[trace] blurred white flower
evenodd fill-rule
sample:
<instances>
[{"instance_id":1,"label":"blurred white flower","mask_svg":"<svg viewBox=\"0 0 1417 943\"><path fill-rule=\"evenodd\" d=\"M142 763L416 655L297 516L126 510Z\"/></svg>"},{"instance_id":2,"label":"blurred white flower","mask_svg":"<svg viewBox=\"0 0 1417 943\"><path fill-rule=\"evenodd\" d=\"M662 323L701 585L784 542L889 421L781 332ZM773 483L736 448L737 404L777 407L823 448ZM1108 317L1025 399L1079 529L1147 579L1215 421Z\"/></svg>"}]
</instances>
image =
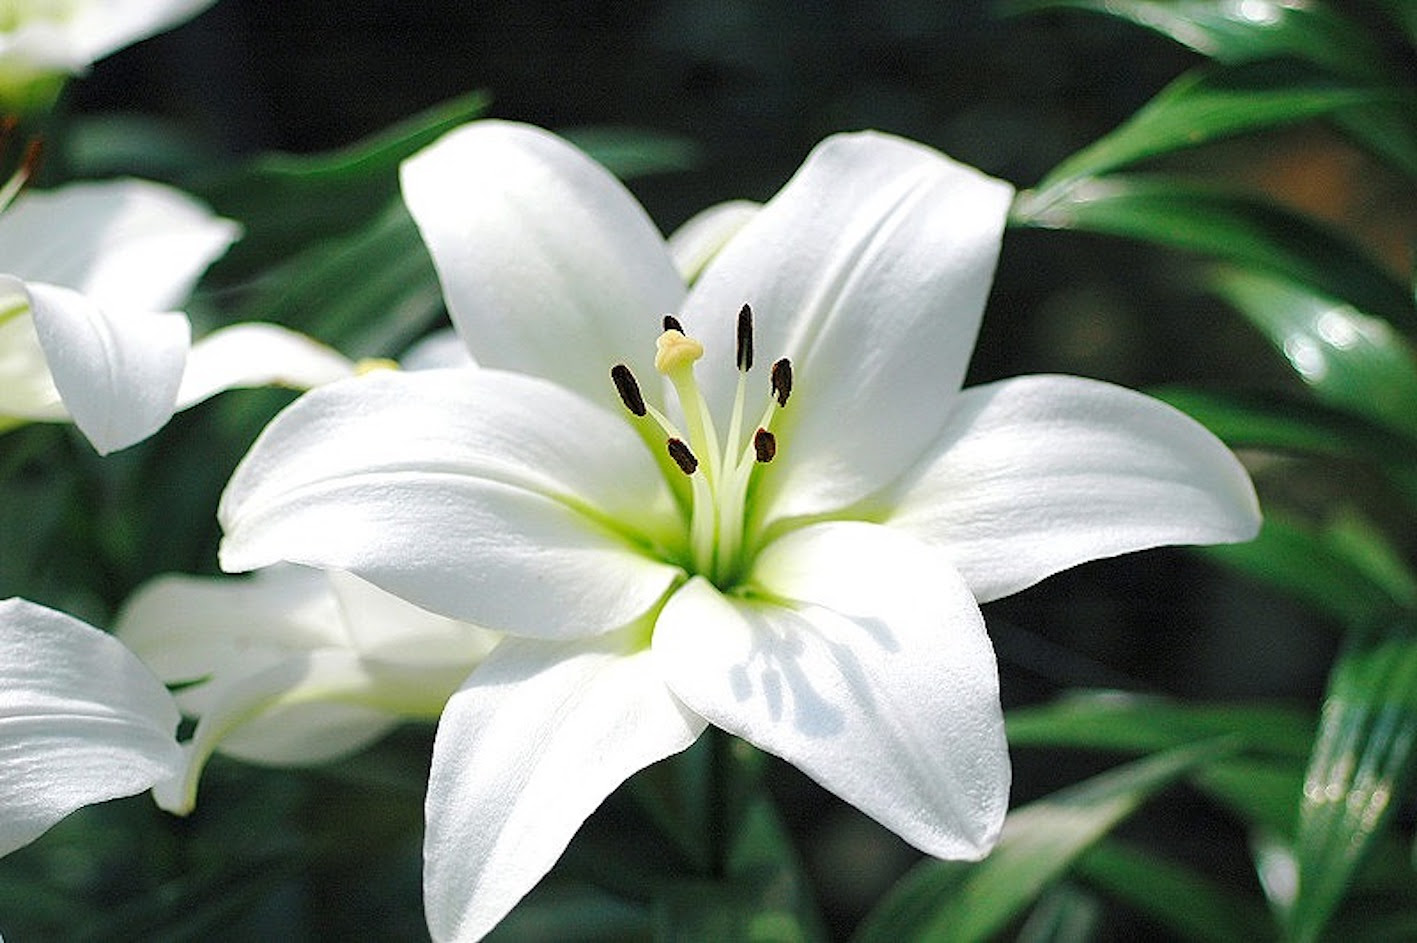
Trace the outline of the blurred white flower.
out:
<instances>
[{"instance_id":1,"label":"blurred white flower","mask_svg":"<svg viewBox=\"0 0 1417 943\"><path fill-rule=\"evenodd\" d=\"M276 325L240 324L216 331L192 345L187 315L172 310L186 298L204 270L238 237L239 228L176 190L149 181L121 181L73 184L48 192L26 191L0 213L0 348L0 429L23 422L72 420L101 454L124 448L153 434L173 413L226 388L279 383L304 388L349 375L353 366L339 353Z\"/></svg>"},{"instance_id":2,"label":"blurred white flower","mask_svg":"<svg viewBox=\"0 0 1417 943\"><path fill-rule=\"evenodd\" d=\"M246 579L168 575L155 578L133 595L119 615L114 634L151 667L164 682L178 688L177 701L184 714L199 719L193 737L186 745L185 773L155 792L160 806L183 815L193 807L201 770L214 749L251 762L275 765L301 765L327 761L363 748L404 719L436 720L449 696L498 641L495 634L418 609L347 574L278 565Z\"/></svg>"}]
</instances>

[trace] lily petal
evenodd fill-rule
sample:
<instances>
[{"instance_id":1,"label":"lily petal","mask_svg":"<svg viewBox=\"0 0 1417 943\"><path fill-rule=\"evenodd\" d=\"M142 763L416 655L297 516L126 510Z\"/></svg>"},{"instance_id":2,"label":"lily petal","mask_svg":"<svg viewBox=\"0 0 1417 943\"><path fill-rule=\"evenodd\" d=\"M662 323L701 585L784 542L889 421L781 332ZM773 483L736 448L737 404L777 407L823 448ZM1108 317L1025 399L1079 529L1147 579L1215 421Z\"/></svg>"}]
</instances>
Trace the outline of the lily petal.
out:
<instances>
[{"instance_id":1,"label":"lily petal","mask_svg":"<svg viewBox=\"0 0 1417 943\"><path fill-rule=\"evenodd\" d=\"M0 33L0 58L9 68L22 65L79 72L95 61L119 49L169 28L207 8L214 0L91 0L75 4L29 5L43 11L46 6L54 6L57 11L47 16L42 12L20 12L18 27Z\"/></svg>"},{"instance_id":2,"label":"lily petal","mask_svg":"<svg viewBox=\"0 0 1417 943\"><path fill-rule=\"evenodd\" d=\"M1200 424L1162 402L1108 383L1067 376L1025 376L965 390L936 445L937 453L897 499L886 521L944 549L981 602L1004 597L1081 562L1164 545L1232 543L1253 539L1261 516L1251 481L1233 454Z\"/></svg>"},{"instance_id":3,"label":"lily petal","mask_svg":"<svg viewBox=\"0 0 1417 943\"><path fill-rule=\"evenodd\" d=\"M690 746L706 724L683 706L661 682L648 650L636 650L642 627L630 631L562 644L509 638L448 702L437 731L426 807L425 908L431 934L438 941L470 941L487 933L550 869L587 816L632 773Z\"/></svg>"},{"instance_id":4,"label":"lily petal","mask_svg":"<svg viewBox=\"0 0 1417 943\"><path fill-rule=\"evenodd\" d=\"M196 341L191 348L177 396L178 407L184 409L227 389L276 385L297 389L308 389L354 375L354 364L340 353L301 334L273 324L239 323L218 330Z\"/></svg>"},{"instance_id":5,"label":"lily petal","mask_svg":"<svg viewBox=\"0 0 1417 943\"><path fill-rule=\"evenodd\" d=\"M398 358L401 366L409 370L422 370L475 365L473 358L454 329L446 328L426 336L413 344Z\"/></svg>"},{"instance_id":6,"label":"lily petal","mask_svg":"<svg viewBox=\"0 0 1417 943\"><path fill-rule=\"evenodd\" d=\"M734 235L761 210L761 204L746 200L734 200L712 206L700 212L681 225L668 239L668 248L682 279L688 284L692 284L712 260Z\"/></svg>"},{"instance_id":7,"label":"lily petal","mask_svg":"<svg viewBox=\"0 0 1417 943\"><path fill-rule=\"evenodd\" d=\"M725 596L699 578L671 596L656 624L652 650L673 693L711 722L788 761L925 852L946 859L978 859L996 842L1007 805L1010 776L994 655L976 602L943 554L908 536L877 525L837 521L796 530L765 548L756 560L752 581L771 602Z\"/></svg>"},{"instance_id":8,"label":"lily petal","mask_svg":"<svg viewBox=\"0 0 1417 943\"><path fill-rule=\"evenodd\" d=\"M922 145L873 132L831 137L816 148L792 180L717 255L692 290L682 318L688 331L700 337L706 349L699 376L720 429L725 428L738 378L733 354L737 312L746 301L756 314L756 350L764 364L786 356L794 366L794 394L774 424L779 450L761 495L774 518L836 511L869 494L913 465L941 429L964 376L990 286L1012 193L1011 187ZM752 422L769 400L766 370L750 387L748 418Z\"/></svg>"},{"instance_id":9,"label":"lily petal","mask_svg":"<svg viewBox=\"0 0 1417 943\"><path fill-rule=\"evenodd\" d=\"M608 370L623 361L643 379L653 377L652 360L660 316L679 309L685 290L658 231L628 191L604 169L562 139L534 127L498 121L480 121L454 131L402 164L403 196L432 255L453 322L479 364L548 378L611 410L620 407Z\"/></svg>"},{"instance_id":10,"label":"lily petal","mask_svg":"<svg viewBox=\"0 0 1417 943\"><path fill-rule=\"evenodd\" d=\"M17 419L27 421L61 421L69 418L54 382L31 315L28 310L29 297L21 281L0 277L0 313L0 338L0 419Z\"/></svg>"},{"instance_id":11,"label":"lily petal","mask_svg":"<svg viewBox=\"0 0 1417 943\"><path fill-rule=\"evenodd\" d=\"M0 856L29 843L61 819L83 806L144 791L180 772L183 759L175 737L179 716L171 697L140 661L110 636L62 613L19 599L0 601L0 762Z\"/></svg>"},{"instance_id":12,"label":"lily petal","mask_svg":"<svg viewBox=\"0 0 1417 943\"><path fill-rule=\"evenodd\" d=\"M0 217L0 270L25 281L47 283L79 291L98 305L120 311L166 311L180 306L209 264L225 252L241 231L235 223L215 216L199 202L172 188L138 179L70 185L52 191L25 191Z\"/></svg>"},{"instance_id":13,"label":"lily petal","mask_svg":"<svg viewBox=\"0 0 1417 943\"><path fill-rule=\"evenodd\" d=\"M100 454L108 454L147 438L167 422L174 412L191 333L185 315L174 313L119 312L100 306L91 298L69 289L33 282L23 284L8 276L0 276L0 295L11 296L21 289L27 297L34 327L52 379L68 413Z\"/></svg>"},{"instance_id":14,"label":"lily petal","mask_svg":"<svg viewBox=\"0 0 1417 943\"><path fill-rule=\"evenodd\" d=\"M233 475L218 510L226 535L221 548L222 566L233 571L253 569L282 560L350 572L425 609L500 631L546 638L592 634L627 624L655 603L681 571L656 553L656 540L683 540L677 508L654 462L628 423L544 380L492 370L467 368L414 372L382 371L316 389L290 406L269 425Z\"/></svg>"}]
</instances>

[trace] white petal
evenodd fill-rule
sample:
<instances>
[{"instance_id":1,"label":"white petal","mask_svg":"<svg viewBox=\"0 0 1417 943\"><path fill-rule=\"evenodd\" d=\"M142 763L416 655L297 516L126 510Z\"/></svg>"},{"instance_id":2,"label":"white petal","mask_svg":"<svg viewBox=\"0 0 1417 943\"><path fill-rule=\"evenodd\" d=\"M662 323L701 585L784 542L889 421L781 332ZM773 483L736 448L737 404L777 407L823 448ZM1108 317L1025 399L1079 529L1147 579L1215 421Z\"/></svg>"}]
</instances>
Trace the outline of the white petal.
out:
<instances>
[{"instance_id":1,"label":"white petal","mask_svg":"<svg viewBox=\"0 0 1417 943\"><path fill-rule=\"evenodd\" d=\"M61 421L69 418L53 380L28 307L29 299L20 281L0 277L0 312L13 312L8 317L0 313L0 417L34 421Z\"/></svg>"},{"instance_id":2,"label":"white petal","mask_svg":"<svg viewBox=\"0 0 1417 943\"><path fill-rule=\"evenodd\" d=\"M538 128L504 122L482 120L453 131L402 165L403 196L434 259L453 321L478 363L549 378L608 408L621 408L607 371L617 363L627 363L648 388L660 316L678 310L685 290L656 228L628 192L609 173L566 142Z\"/></svg>"},{"instance_id":3,"label":"white petal","mask_svg":"<svg viewBox=\"0 0 1417 943\"><path fill-rule=\"evenodd\" d=\"M417 667L384 664L347 650L327 649L287 656L261 671L219 678L210 685L209 702L186 748L186 774L155 789L155 798L164 809L183 815L193 808L200 773L215 748L247 761L276 765L305 765L327 761L358 750L387 732L401 718L430 719L437 716L447 699L474 665L454 663Z\"/></svg>"},{"instance_id":4,"label":"white petal","mask_svg":"<svg viewBox=\"0 0 1417 943\"><path fill-rule=\"evenodd\" d=\"M23 65L75 72L82 71L87 65L119 49L174 26L207 8L215 0L85 0L75 3L21 5L18 24L0 34L0 58L9 66ZM50 13L45 6L57 8Z\"/></svg>"},{"instance_id":5,"label":"white petal","mask_svg":"<svg viewBox=\"0 0 1417 943\"><path fill-rule=\"evenodd\" d=\"M877 133L833 136L813 151L795 177L724 247L692 289L682 321L706 346L699 373L720 429L724 429L737 378L733 354L736 313L747 302L755 312L757 368L750 377L748 421L754 422L768 399L767 364L790 357L795 373L794 395L775 423L779 452L760 492L772 518L835 511L865 496L913 465L941 427L962 381L991 282L1012 192L1009 186L921 145Z\"/></svg>"},{"instance_id":6,"label":"white petal","mask_svg":"<svg viewBox=\"0 0 1417 943\"><path fill-rule=\"evenodd\" d=\"M177 399L180 408L186 408L222 391L235 388L277 385L295 389L308 389L350 376L355 372L353 363L338 352L301 334L273 324L238 323L216 331L195 342L188 356Z\"/></svg>"},{"instance_id":7,"label":"white petal","mask_svg":"<svg viewBox=\"0 0 1417 943\"><path fill-rule=\"evenodd\" d=\"M708 264L737 232L761 210L761 204L746 200L734 200L715 205L695 215L676 230L668 239L668 247L677 269L685 282L692 285Z\"/></svg>"},{"instance_id":8,"label":"white petal","mask_svg":"<svg viewBox=\"0 0 1417 943\"><path fill-rule=\"evenodd\" d=\"M470 941L487 933L550 869L587 816L631 774L692 744L705 725L666 690L647 651L637 649L632 631L563 644L509 638L449 701L437 731L428 793L424 878L426 915L435 941Z\"/></svg>"},{"instance_id":9,"label":"white petal","mask_svg":"<svg viewBox=\"0 0 1417 943\"><path fill-rule=\"evenodd\" d=\"M1073 377L1027 376L965 390L936 446L937 454L899 498L887 521L943 548L981 601L1001 598L1081 562L1163 545L1227 543L1253 539L1261 520L1251 481L1232 453L1200 424L1164 403L1110 384Z\"/></svg>"},{"instance_id":10,"label":"white petal","mask_svg":"<svg viewBox=\"0 0 1417 943\"><path fill-rule=\"evenodd\" d=\"M123 311L166 311L177 307L187 298L200 275L239 236L239 226L215 216L204 206L177 190L147 181L122 180L109 182L74 184L51 191L25 191L0 217L0 270L26 281L47 283L80 291L101 306Z\"/></svg>"},{"instance_id":11,"label":"white petal","mask_svg":"<svg viewBox=\"0 0 1417 943\"><path fill-rule=\"evenodd\" d=\"M943 555L912 538L875 525L849 522L815 525L789 534L763 550L755 564L752 583L775 602L725 596L698 578L671 597L657 622L652 649L674 694L709 721L785 759L922 850L941 858L978 859L996 842L1007 804L1010 775L994 656L976 602Z\"/></svg>"},{"instance_id":12,"label":"white petal","mask_svg":"<svg viewBox=\"0 0 1417 943\"><path fill-rule=\"evenodd\" d=\"M347 573L328 571L326 576L353 646L365 656L392 665L400 664L412 667L457 664L471 665L481 661L500 641L500 635L473 625L428 612Z\"/></svg>"},{"instance_id":13,"label":"white petal","mask_svg":"<svg viewBox=\"0 0 1417 943\"><path fill-rule=\"evenodd\" d=\"M554 637L589 634L624 625L648 609L681 572L662 561L652 542L683 537L678 513L658 468L629 424L554 385L531 377L478 368L414 372L382 371L317 389L301 398L272 422L236 471L221 502L222 565L229 570L253 569L281 560L348 571L433 612L514 634Z\"/></svg>"},{"instance_id":14,"label":"white petal","mask_svg":"<svg viewBox=\"0 0 1417 943\"><path fill-rule=\"evenodd\" d=\"M93 299L65 288L33 282L24 284L36 333L54 384L70 416L101 455L124 448L153 434L172 417L188 349L190 329L185 315L174 313L148 313L101 308ZM0 275L0 293L12 295L16 280Z\"/></svg>"},{"instance_id":15,"label":"white petal","mask_svg":"<svg viewBox=\"0 0 1417 943\"><path fill-rule=\"evenodd\" d=\"M23 600L11 599L0 602L0 755L0 856L27 844L65 816L83 806L144 791L181 770L182 757L174 736L179 717L175 705L163 686L117 640L73 618Z\"/></svg>"},{"instance_id":16,"label":"white petal","mask_svg":"<svg viewBox=\"0 0 1417 943\"><path fill-rule=\"evenodd\" d=\"M474 365L474 361L466 346L455 330L448 328L433 333L423 338L409 347L399 359L399 363L405 370L421 370Z\"/></svg>"}]
</instances>

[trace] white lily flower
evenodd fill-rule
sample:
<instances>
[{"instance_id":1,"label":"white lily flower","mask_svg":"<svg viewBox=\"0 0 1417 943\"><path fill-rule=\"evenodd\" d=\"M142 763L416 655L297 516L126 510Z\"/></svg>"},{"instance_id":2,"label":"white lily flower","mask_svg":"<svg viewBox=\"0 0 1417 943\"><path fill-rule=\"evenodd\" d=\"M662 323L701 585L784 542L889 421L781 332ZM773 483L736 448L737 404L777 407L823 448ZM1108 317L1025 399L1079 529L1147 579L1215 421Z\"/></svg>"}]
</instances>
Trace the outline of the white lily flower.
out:
<instances>
[{"instance_id":1,"label":"white lily flower","mask_svg":"<svg viewBox=\"0 0 1417 943\"><path fill-rule=\"evenodd\" d=\"M650 220L612 176L555 136L525 126L483 121L452 133L403 165L403 192L439 270L451 316L479 368L375 375L314 390L273 420L236 472L221 502L223 567L241 571L283 560L350 571L418 605L510 635L451 697L438 728L426 809L425 903L434 938L466 940L485 934L549 869L586 816L632 773L691 744L709 722L785 759L931 856L977 859L997 840L1010 779L994 657L977 605L1083 561L1164 544L1240 541L1256 534L1259 510L1247 474L1215 437L1176 410L1134 392L1082 378L1035 376L960 391L998 254L1011 188L915 143L873 133L836 136L819 145L793 179L716 252L689 292Z\"/></svg>"},{"instance_id":2,"label":"white lily flower","mask_svg":"<svg viewBox=\"0 0 1417 943\"><path fill-rule=\"evenodd\" d=\"M167 684L179 688L176 701L184 714L199 719L193 737L185 746L185 773L154 792L160 806L183 815L193 809L200 772L215 749L250 762L272 765L305 765L329 761L360 750L406 719L436 720L448 698L499 639L491 632L423 611L348 574L277 565L246 579L165 575L151 580L132 596L119 616L114 633Z\"/></svg>"},{"instance_id":3,"label":"white lily flower","mask_svg":"<svg viewBox=\"0 0 1417 943\"><path fill-rule=\"evenodd\" d=\"M42 102L65 76L84 72L90 64L124 47L171 28L211 6L214 0L7 0L0 10L0 106L26 108L37 96Z\"/></svg>"},{"instance_id":4,"label":"white lily flower","mask_svg":"<svg viewBox=\"0 0 1417 943\"><path fill-rule=\"evenodd\" d=\"M260 324L232 325L191 344L188 317L172 310L185 299L204 270L236 240L240 229L176 190L143 180L73 184L50 192L26 192L0 214L0 306L0 429L23 422L72 420L102 455L132 445L157 431L174 413L223 389L279 382L303 388L351 375L353 365L339 354L283 327Z\"/></svg>"},{"instance_id":5,"label":"white lily flower","mask_svg":"<svg viewBox=\"0 0 1417 943\"><path fill-rule=\"evenodd\" d=\"M6 734L0 741L0 855L5 855L33 841L62 818L84 806L145 791L178 775L184 762L175 734L180 716L172 698L160 682L115 638L67 615L18 598L0 601L0 715Z\"/></svg>"}]
</instances>

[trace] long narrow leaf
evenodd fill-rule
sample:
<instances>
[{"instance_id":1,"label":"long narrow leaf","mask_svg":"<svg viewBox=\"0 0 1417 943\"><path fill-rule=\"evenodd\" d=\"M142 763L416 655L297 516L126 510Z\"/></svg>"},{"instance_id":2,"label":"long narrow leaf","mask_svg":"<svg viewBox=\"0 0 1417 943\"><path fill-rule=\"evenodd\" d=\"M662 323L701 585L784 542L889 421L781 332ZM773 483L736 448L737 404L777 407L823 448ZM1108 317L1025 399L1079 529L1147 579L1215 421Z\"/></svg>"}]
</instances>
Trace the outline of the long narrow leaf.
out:
<instances>
[{"instance_id":1,"label":"long narrow leaf","mask_svg":"<svg viewBox=\"0 0 1417 943\"><path fill-rule=\"evenodd\" d=\"M1013 222L1025 226L1089 231L1135 238L1209 255L1245 268L1258 268L1309 286L1315 292L1337 298L1405 330L1417 332L1417 311L1410 289L1351 242L1302 215L1258 199L1167 178L1116 175L1104 178L1088 178L1043 193L1021 193L1013 208Z\"/></svg>"},{"instance_id":2,"label":"long narrow leaf","mask_svg":"<svg viewBox=\"0 0 1417 943\"><path fill-rule=\"evenodd\" d=\"M988 858L974 865L928 860L909 873L867 919L854 938L859 943L895 943L900 940L927 940L955 943L985 940L1011 922L1082 854L1151 795L1191 770L1224 756L1236 748L1233 741L1212 741L1156 755L1112 770L1010 813L1000 842Z\"/></svg>"}]
</instances>

